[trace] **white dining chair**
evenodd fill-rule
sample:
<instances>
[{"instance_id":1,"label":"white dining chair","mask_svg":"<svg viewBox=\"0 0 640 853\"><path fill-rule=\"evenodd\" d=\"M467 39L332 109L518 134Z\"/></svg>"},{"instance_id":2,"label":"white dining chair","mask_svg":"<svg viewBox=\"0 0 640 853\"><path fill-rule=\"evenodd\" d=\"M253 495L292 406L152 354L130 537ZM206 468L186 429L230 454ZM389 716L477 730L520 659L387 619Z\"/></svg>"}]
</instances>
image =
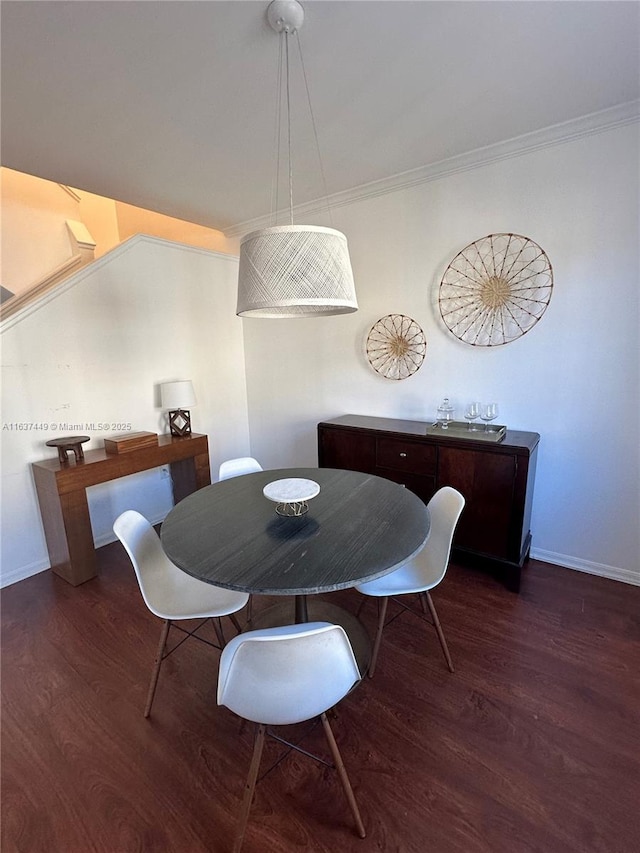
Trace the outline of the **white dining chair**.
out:
<instances>
[{"instance_id":1,"label":"white dining chair","mask_svg":"<svg viewBox=\"0 0 640 853\"><path fill-rule=\"evenodd\" d=\"M261 761L267 726L289 725L320 717L333 759L360 836L365 837L364 825L339 751L326 715L327 711L343 698L360 679L360 673L348 637L341 626L323 622L316 622L251 631L234 637L223 650L220 661L218 684L218 704L225 706L242 718L258 724L233 851L238 853L242 846ZM326 764L323 760L277 737L280 742Z\"/></svg>"},{"instance_id":2,"label":"white dining chair","mask_svg":"<svg viewBox=\"0 0 640 853\"><path fill-rule=\"evenodd\" d=\"M378 626L368 673L371 678L374 674L385 624L388 601L390 597L402 607L426 620L427 606L431 616L431 622L436 630L449 670L454 673L453 664L435 607L429 591L443 581L448 565L454 532L465 504L465 498L452 487L446 486L437 491L428 503L431 525L427 541L423 549L411 559L397 569L377 579L355 586L364 595L381 599L379 603ZM422 608L421 613L396 598L410 594L418 594ZM358 613L362 610L363 601Z\"/></svg>"},{"instance_id":3,"label":"white dining chair","mask_svg":"<svg viewBox=\"0 0 640 853\"><path fill-rule=\"evenodd\" d=\"M158 536L146 518L134 510L127 510L118 517L113 526L114 531L126 550L133 565L144 602L152 613L164 620L144 712L145 717L149 716L156 689L162 662L190 636L222 650L226 643L221 622L221 616L228 616L239 633L240 626L234 614L243 608L249 600L248 594L220 588L192 577L181 570L165 555ZM219 646L196 634L210 617L213 623ZM175 647L166 651L170 627L186 635ZM175 624L173 620L187 620L192 619L204 620L190 632Z\"/></svg>"},{"instance_id":4,"label":"white dining chair","mask_svg":"<svg viewBox=\"0 0 640 853\"><path fill-rule=\"evenodd\" d=\"M263 469L259 462L252 457L240 457L222 462L219 468L219 481L221 481L242 475L262 471Z\"/></svg>"}]
</instances>

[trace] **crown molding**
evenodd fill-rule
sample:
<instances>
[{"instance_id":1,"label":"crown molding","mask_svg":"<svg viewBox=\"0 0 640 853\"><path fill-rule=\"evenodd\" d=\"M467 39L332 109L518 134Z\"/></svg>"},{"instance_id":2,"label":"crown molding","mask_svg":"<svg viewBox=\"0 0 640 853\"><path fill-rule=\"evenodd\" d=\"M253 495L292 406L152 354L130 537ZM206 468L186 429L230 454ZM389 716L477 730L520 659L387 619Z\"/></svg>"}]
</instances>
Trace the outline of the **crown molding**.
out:
<instances>
[{"instance_id":1,"label":"crown molding","mask_svg":"<svg viewBox=\"0 0 640 853\"><path fill-rule=\"evenodd\" d=\"M379 180L358 186L342 192L295 207L296 219L326 213L327 207L335 208L384 195L507 159L617 128L640 120L640 100L635 100L500 142ZM224 235L229 238L239 237L251 231L273 225L273 217L268 215L241 222L223 230Z\"/></svg>"}]
</instances>

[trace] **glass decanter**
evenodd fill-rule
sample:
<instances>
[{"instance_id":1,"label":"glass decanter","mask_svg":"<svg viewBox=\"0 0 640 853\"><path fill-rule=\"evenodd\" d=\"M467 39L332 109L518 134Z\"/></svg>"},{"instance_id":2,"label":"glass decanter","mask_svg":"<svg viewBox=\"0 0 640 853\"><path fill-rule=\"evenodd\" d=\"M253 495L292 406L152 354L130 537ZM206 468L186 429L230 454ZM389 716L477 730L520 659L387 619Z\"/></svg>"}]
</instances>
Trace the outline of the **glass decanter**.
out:
<instances>
[{"instance_id":1,"label":"glass decanter","mask_svg":"<svg viewBox=\"0 0 640 853\"><path fill-rule=\"evenodd\" d=\"M449 423L453 421L454 413L454 409L450 402L449 398L445 397L441 404L437 409L437 420L442 429L448 429Z\"/></svg>"}]
</instances>

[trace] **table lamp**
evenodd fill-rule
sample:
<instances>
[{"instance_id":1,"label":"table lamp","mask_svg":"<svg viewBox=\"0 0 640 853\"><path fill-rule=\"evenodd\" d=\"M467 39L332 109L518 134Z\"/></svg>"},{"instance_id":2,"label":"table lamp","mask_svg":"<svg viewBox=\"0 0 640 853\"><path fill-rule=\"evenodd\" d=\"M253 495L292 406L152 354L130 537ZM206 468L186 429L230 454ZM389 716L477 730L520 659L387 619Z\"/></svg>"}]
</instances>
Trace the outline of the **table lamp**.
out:
<instances>
[{"instance_id":1,"label":"table lamp","mask_svg":"<svg viewBox=\"0 0 640 853\"><path fill-rule=\"evenodd\" d=\"M167 382L160 385L161 397L161 405L163 409L168 410L170 433L175 436L185 436L191 434L191 422L188 408L196 404L196 400L192 380Z\"/></svg>"}]
</instances>

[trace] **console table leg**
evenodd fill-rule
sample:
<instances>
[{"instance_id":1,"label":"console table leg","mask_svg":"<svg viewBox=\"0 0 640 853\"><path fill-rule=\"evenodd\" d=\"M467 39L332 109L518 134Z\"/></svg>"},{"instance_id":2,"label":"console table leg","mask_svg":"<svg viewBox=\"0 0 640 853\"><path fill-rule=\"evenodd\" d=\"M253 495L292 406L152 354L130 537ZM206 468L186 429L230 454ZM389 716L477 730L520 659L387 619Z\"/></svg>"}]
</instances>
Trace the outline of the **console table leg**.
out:
<instances>
[{"instance_id":1,"label":"console table leg","mask_svg":"<svg viewBox=\"0 0 640 853\"><path fill-rule=\"evenodd\" d=\"M195 467L192 459L183 459L170 464L170 472L172 484L173 501L175 505L190 494L196 490L196 484Z\"/></svg>"},{"instance_id":2,"label":"console table leg","mask_svg":"<svg viewBox=\"0 0 640 853\"><path fill-rule=\"evenodd\" d=\"M38 498L52 571L74 586L78 585L96 576L96 559L86 492L82 489L60 495L45 481L36 474L35 479Z\"/></svg>"},{"instance_id":3,"label":"console table leg","mask_svg":"<svg viewBox=\"0 0 640 853\"><path fill-rule=\"evenodd\" d=\"M170 463L170 470L174 503L176 504L189 495L201 488L211 483L209 457L208 453Z\"/></svg>"},{"instance_id":4,"label":"console table leg","mask_svg":"<svg viewBox=\"0 0 640 853\"><path fill-rule=\"evenodd\" d=\"M211 484L211 480L210 461L208 451L207 453L195 455L193 463L195 469L196 487L196 491Z\"/></svg>"}]
</instances>

